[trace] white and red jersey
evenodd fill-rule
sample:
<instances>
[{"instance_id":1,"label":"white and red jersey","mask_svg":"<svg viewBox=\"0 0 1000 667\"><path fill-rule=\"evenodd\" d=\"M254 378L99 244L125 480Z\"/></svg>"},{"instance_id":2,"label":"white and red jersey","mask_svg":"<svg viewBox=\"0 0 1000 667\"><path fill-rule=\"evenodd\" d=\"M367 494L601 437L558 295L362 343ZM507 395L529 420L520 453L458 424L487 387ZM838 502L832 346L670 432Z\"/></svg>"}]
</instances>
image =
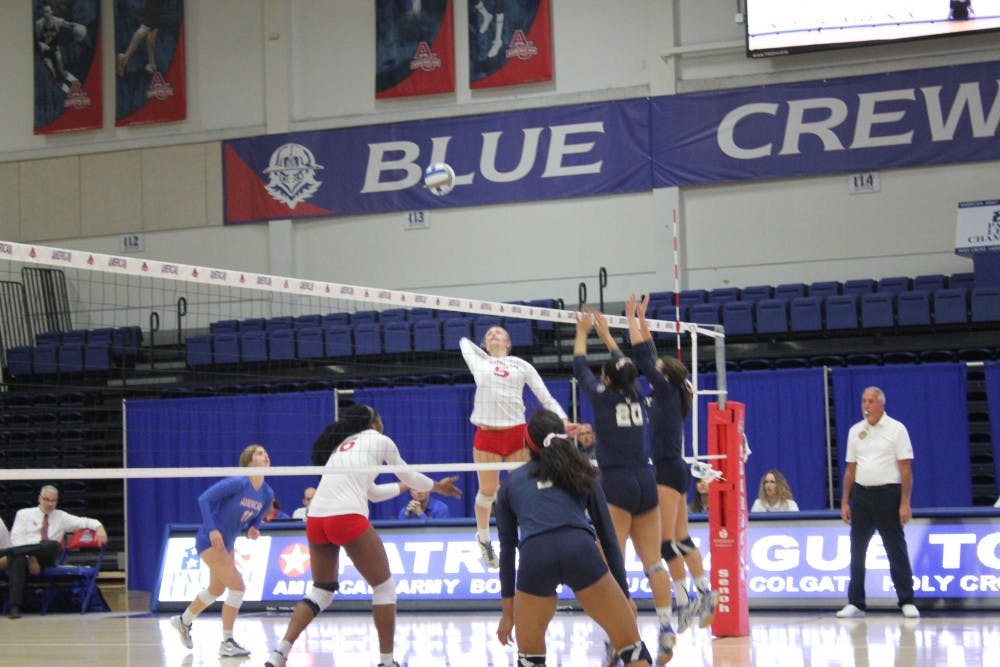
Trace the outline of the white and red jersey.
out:
<instances>
[{"instance_id":1,"label":"white and red jersey","mask_svg":"<svg viewBox=\"0 0 1000 667\"><path fill-rule=\"evenodd\" d=\"M498 428L509 428L526 423L523 393L526 384L544 407L567 419L565 411L551 395L535 368L528 362L516 356L492 357L466 337L460 340L460 348L477 386L472 414L469 419L474 425Z\"/></svg>"},{"instance_id":2,"label":"white and red jersey","mask_svg":"<svg viewBox=\"0 0 1000 667\"><path fill-rule=\"evenodd\" d=\"M369 472L337 472L338 468L373 467L384 465L406 465L393 440L373 429L369 429L348 437L335 448L325 465L330 472L323 474L307 513L311 517L335 516L349 514L369 515L368 500L375 502L395 497L401 492L397 483L375 485L374 480L380 473L376 469ZM397 477L411 487L420 491L430 491L435 484L432 479L416 471L396 472Z\"/></svg>"}]
</instances>

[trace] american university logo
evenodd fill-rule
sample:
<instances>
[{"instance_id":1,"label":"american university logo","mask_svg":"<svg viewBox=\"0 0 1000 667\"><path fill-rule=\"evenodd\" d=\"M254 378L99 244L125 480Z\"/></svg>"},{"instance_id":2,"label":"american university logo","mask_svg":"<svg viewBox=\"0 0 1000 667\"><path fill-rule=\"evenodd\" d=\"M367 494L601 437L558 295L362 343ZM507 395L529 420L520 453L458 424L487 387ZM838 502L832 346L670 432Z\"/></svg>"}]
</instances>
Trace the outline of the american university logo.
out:
<instances>
[{"instance_id":1,"label":"american university logo","mask_svg":"<svg viewBox=\"0 0 1000 667\"><path fill-rule=\"evenodd\" d=\"M514 32L506 52L507 59L517 58L523 60L529 60L538 55L538 49L534 42L528 39L522 29L519 29Z\"/></svg>"},{"instance_id":2,"label":"american university logo","mask_svg":"<svg viewBox=\"0 0 1000 667\"><path fill-rule=\"evenodd\" d=\"M167 81L159 71L153 73L152 79L146 93L147 99L154 99L162 101L174 96L174 91L171 84Z\"/></svg>"},{"instance_id":3,"label":"american university logo","mask_svg":"<svg viewBox=\"0 0 1000 667\"><path fill-rule=\"evenodd\" d=\"M410 69L413 70L419 69L428 72L441 67L442 65L440 57L431 48L426 41L421 41L418 46L414 56L410 62Z\"/></svg>"},{"instance_id":4,"label":"american university logo","mask_svg":"<svg viewBox=\"0 0 1000 667\"><path fill-rule=\"evenodd\" d=\"M262 172L270 178L265 188L271 197L293 209L300 203L312 197L323 182L316 180L316 171L325 168L317 163L313 154L308 148L296 143L287 143L277 148L270 156L269 166Z\"/></svg>"}]
</instances>

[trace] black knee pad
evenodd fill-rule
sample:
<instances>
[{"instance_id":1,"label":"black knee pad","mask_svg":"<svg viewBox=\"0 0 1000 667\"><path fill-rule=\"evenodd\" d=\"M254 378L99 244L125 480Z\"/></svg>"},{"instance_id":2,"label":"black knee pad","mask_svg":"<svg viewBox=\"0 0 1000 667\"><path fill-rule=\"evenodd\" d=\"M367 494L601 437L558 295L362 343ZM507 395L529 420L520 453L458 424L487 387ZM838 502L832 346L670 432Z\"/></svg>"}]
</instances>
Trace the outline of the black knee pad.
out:
<instances>
[{"instance_id":1,"label":"black knee pad","mask_svg":"<svg viewBox=\"0 0 1000 667\"><path fill-rule=\"evenodd\" d=\"M530 655L522 653L518 653L518 667L533 667L539 665L545 665L545 655Z\"/></svg>"},{"instance_id":2,"label":"black knee pad","mask_svg":"<svg viewBox=\"0 0 1000 667\"><path fill-rule=\"evenodd\" d=\"M645 644L641 640L625 647L619 651L619 656L623 664L628 664L635 661L644 660L653 665L653 660Z\"/></svg>"},{"instance_id":3,"label":"black knee pad","mask_svg":"<svg viewBox=\"0 0 1000 667\"><path fill-rule=\"evenodd\" d=\"M331 583L326 583L314 582L313 585L314 588L318 588L335 593L339 590L339 582L335 581Z\"/></svg>"},{"instance_id":4,"label":"black knee pad","mask_svg":"<svg viewBox=\"0 0 1000 667\"><path fill-rule=\"evenodd\" d=\"M673 542L666 540L661 542L661 555L664 561L669 564L671 560L675 558L679 555L673 546Z\"/></svg>"},{"instance_id":5,"label":"black knee pad","mask_svg":"<svg viewBox=\"0 0 1000 667\"><path fill-rule=\"evenodd\" d=\"M681 553L685 556L695 550L696 546L690 536L687 536L677 542L679 546Z\"/></svg>"}]
</instances>

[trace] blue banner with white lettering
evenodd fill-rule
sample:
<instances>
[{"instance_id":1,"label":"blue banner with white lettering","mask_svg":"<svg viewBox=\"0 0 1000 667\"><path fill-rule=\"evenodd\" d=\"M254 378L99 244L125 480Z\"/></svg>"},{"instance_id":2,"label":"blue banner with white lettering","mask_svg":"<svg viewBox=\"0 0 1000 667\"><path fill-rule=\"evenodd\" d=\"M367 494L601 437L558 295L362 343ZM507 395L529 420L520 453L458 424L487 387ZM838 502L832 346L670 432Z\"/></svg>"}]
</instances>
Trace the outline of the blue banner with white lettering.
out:
<instances>
[{"instance_id":1,"label":"blue banner with white lettering","mask_svg":"<svg viewBox=\"0 0 1000 667\"><path fill-rule=\"evenodd\" d=\"M1000 61L855 77L657 97L652 100L654 187L877 170L900 167L1000 159L997 130L1000 119Z\"/></svg>"},{"instance_id":2,"label":"blue banner with white lettering","mask_svg":"<svg viewBox=\"0 0 1000 667\"><path fill-rule=\"evenodd\" d=\"M328 130L253 137L223 142L225 223L232 224L272 219L340 216L646 191L653 187L649 152L649 100L628 100ZM456 172L455 189L446 196L436 196L422 186L424 170L430 163L447 162Z\"/></svg>"}]
</instances>

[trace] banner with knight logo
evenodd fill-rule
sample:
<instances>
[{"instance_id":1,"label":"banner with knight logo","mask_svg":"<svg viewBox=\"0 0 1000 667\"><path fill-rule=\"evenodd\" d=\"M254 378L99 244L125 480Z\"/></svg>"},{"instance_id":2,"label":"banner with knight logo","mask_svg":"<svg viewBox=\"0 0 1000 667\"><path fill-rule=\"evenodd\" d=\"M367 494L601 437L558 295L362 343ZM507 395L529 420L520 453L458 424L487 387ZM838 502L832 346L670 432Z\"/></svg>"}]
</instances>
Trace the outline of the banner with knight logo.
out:
<instances>
[{"instance_id":1,"label":"banner with knight logo","mask_svg":"<svg viewBox=\"0 0 1000 667\"><path fill-rule=\"evenodd\" d=\"M468 0L469 68L470 88L477 89L551 81L553 76L552 34L550 0Z\"/></svg>"},{"instance_id":2,"label":"banner with knight logo","mask_svg":"<svg viewBox=\"0 0 1000 667\"><path fill-rule=\"evenodd\" d=\"M128 126L184 120L186 116L186 69L183 0L114 0L116 96L116 126Z\"/></svg>"},{"instance_id":3,"label":"banner with knight logo","mask_svg":"<svg viewBox=\"0 0 1000 667\"><path fill-rule=\"evenodd\" d=\"M452 0L376 0L376 65L375 98L380 99L455 92L454 24Z\"/></svg>"},{"instance_id":4,"label":"banner with knight logo","mask_svg":"<svg viewBox=\"0 0 1000 667\"><path fill-rule=\"evenodd\" d=\"M33 2L32 24L34 57L34 134L47 134L102 128L103 120L102 95L102 74L100 28L100 0L76 0L72 2Z\"/></svg>"}]
</instances>

